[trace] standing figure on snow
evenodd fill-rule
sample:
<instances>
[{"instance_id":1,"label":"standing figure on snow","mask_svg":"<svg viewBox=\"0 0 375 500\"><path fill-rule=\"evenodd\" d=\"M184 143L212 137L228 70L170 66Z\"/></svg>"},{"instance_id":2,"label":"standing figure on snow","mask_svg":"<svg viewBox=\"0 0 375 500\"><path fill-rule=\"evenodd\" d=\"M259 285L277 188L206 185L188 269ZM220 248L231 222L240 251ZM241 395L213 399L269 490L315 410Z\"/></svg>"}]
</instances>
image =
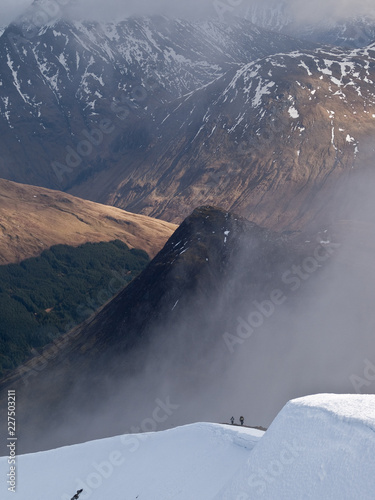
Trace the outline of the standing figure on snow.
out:
<instances>
[{"instance_id":1,"label":"standing figure on snow","mask_svg":"<svg viewBox=\"0 0 375 500\"><path fill-rule=\"evenodd\" d=\"M79 489L81 490L78 490L76 494L73 496L71 500L75 500L79 499L80 494L83 492L83 489Z\"/></svg>"},{"instance_id":2,"label":"standing figure on snow","mask_svg":"<svg viewBox=\"0 0 375 500\"><path fill-rule=\"evenodd\" d=\"M230 420L231 421L231 425L234 425L234 420L235 420L233 416L232 416Z\"/></svg>"},{"instance_id":3,"label":"standing figure on snow","mask_svg":"<svg viewBox=\"0 0 375 500\"><path fill-rule=\"evenodd\" d=\"M244 417L242 416L240 416L240 423L242 427L244 423Z\"/></svg>"}]
</instances>

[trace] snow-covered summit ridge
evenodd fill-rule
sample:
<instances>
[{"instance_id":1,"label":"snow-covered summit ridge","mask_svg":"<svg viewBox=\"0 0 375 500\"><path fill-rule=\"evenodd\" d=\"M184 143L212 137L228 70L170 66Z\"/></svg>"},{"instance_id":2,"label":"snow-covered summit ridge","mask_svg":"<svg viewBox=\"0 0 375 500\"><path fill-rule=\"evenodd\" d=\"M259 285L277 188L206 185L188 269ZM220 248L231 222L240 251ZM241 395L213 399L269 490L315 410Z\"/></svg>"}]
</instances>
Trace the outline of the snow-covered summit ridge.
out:
<instances>
[{"instance_id":1,"label":"snow-covered summit ridge","mask_svg":"<svg viewBox=\"0 0 375 500\"><path fill-rule=\"evenodd\" d=\"M293 400L288 403L287 408L296 411L306 412L307 408L322 411L327 413L349 423L357 423L365 425L369 427L375 431L375 395L347 395L325 394L310 396Z\"/></svg>"},{"instance_id":2,"label":"snow-covered summit ridge","mask_svg":"<svg viewBox=\"0 0 375 500\"><path fill-rule=\"evenodd\" d=\"M324 499L337 500L350 499L373 500L375 488L375 435L374 431L375 413L375 396L322 394L293 400L284 407L265 434L254 429L220 424L198 423L160 432L119 436L66 447L45 452L20 456L17 460L17 500L41 500L47 498L70 500L75 491L84 488L79 500L101 500L106 497L115 500L133 499L173 500L259 500ZM7 457L0 458L0 475L5 478L9 468ZM1 498L12 498L3 482L0 487Z\"/></svg>"},{"instance_id":3,"label":"snow-covered summit ridge","mask_svg":"<svg viewBox=\"0 0 375 500\"><path fill-rule=\"evenodd\" d=\"M18 500L40 500L48 498L59 500L69 500L78 489L84 489L79 500L102 500L106 498L113 500L136 499L169 500L176 499L183 500L215 498L220 490L243 464L254 446L263 434L262 431L235 426L204 423L198 423L161 432L127 435L94 441L44 452L20 456L17 460L17 468L19 472L16 491ZM9 468L6 458L0 458L0 474L5 478ZM2 499L11 498L11 493L6 491L4 480L0 486L0 495Z\"/></svg>"},{"instance_id":4,"label":"snow-covered summit ridge","mask_svg":"<svg viewBox=\"0 0 375 500\"><path fill-rule=\"evenodd\" d=\"M375 478L373 472L375 465L375 435L374 431L375 413L375 395L350 395L320 394L290 401L278 415L264 436L250 454L246 464L232 479L216 499L223 500L276 500L288 500L292 499L317 500L323 499L338 500L348 499L374 500Z\"/></svg>"}]
</instances>

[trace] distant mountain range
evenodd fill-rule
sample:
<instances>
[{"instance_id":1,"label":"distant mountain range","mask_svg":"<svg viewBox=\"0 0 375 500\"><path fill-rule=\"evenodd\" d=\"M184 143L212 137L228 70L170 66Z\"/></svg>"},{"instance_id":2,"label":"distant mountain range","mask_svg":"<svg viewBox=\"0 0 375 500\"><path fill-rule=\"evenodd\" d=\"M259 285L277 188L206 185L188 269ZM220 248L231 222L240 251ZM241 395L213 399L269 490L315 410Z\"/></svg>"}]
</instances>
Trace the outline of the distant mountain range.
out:
<instances>
[{"instance_id":1,"label":"distant mountain range","mask_svg":"<svg viewBox=\"0 0 375 500\"><path fill-rule=\"evenodd\" d=\"M311 46L305 42L298 42L284 35L270 33L240 19L232 26L217 22L192 23L159 17L150 19L130 19L117 25L113 24L56 21L53 25L43 26L35 37L26 39L20 26L10 25L0 39L0 121L2 156L0 164L0 176L11 180L55 188L67 188L114 164L120 165L124 174L127 169L119 154L127 149L140 158L155 134L154 111L181 96L208 84L234 66L281 50L285 51ZM83 156L81 161L74 152L78 147ZM55 163L65 164L65 171L59 167Z\"/></svg>"},{"instance_id":2,"label":"distant mountain range","mask_svg":"<svg viewBox=\"0 0 375 500\"><path fill-rule=\"evenodd\" d=\"M132 211L176 221L186 216L192 207L205 203L217 204L229 210L233 210L266 227L300 230L312 222L319 224L326 222L331 213L330 204L343 216L348 199L336 200L339 186L360 172L374 151L367 138L375 135L375 44L367 48L350 51L339 49L320 49L273 55L229 71L222 77L159 111L156 121L160 123L158 135L139 160L135 162L133 154L124 148L122 157L130 170L116 189L120 171L119 167L113 167L111 179L115 179L107 201ZM108 176L107 171L71 189L75 193L90 197L94 196L95 185L103 185Z\"/></svg>"},{"instance_id":3,"label":"distant mountain range","mask_svg":"<svg viewBox=\"0 0 375 500\"><path fill-rule=\"evenodd\" d=\"M248 21L236 19L230 24L215 22L188 22L157 17L126 20L118 25L59 21L41 28L37 36L28 40L17 25L10 25L0 39L0 141L3 153L0 162L0 175L8 179L65 190L80 197L179 223L197 206L207 203L224 206L270 228L294 230L313 222L327 219L330 189L354 174L362 164L367 138L373 136L375 130L374 63L375 45L360 49L319 48L316 44L257 27Z\"/></svg>"},{"instance_id":4,"label":"distant mountain range","mask_svg":"<svg viewBox=\"0 0 375 500\"><path fill-rule=\"evenodd\" d=\"M342 12L329 14L329 3L327 10L319 9L315 12L311 9L307 8L305 13L302 6L286 0L278 0L274 2L252 2L244 8L245 18L257 25L267 29L299 38L325 44L350 48L356 48L363 47L375 41L375 11L368 12L366 17L360 9L351 15L345 12L346 5L342 7Z\"/></svg>"}]
</instances>

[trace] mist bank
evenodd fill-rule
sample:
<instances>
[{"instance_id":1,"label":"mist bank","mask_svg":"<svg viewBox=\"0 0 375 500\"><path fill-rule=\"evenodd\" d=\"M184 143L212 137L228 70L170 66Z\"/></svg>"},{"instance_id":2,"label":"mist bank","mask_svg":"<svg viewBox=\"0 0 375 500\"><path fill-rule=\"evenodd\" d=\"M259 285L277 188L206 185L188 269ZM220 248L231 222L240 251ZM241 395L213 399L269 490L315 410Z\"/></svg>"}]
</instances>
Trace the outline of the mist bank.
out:
<instances>
[{"instance_id":1,"label":"mist bank","mask_svg":"<svg viewBox=\"0 0 375 500\"><path fill-rule=\"evenodd\" d=\"M159 0L152 2L148 0L130 0L124 4L120 4L115 0L108 0L105 5L98 0L82 0L78 1L66 0L19 0L12 2L5 0L2 6L0 25L4 26L21 18L26 15L42 22L46 12L54 16L63 16L68 19L78 19L102 21L119 21L132 16L151 16L160 15L172 18L199 19L213 20L218 18L229 20L232 16L244 17L256 12L263 18L271 20L276 18L299 24L318 24L324 21L333 24L365 16L375 18L375 10L372 0L330 0L314 2L307 0L265 0L206 0L176 3L170 0Z\"/></svg>"}]
</instances>

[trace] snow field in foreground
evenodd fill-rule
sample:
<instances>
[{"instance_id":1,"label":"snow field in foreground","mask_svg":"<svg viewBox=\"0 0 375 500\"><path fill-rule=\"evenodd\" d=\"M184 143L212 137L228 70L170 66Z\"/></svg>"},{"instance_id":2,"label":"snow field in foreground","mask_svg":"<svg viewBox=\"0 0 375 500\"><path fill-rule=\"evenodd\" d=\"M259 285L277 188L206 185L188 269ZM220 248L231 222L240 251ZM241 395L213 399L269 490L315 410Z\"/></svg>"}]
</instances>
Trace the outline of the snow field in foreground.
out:
<instances>
[{"instance_id":1,"label":"snow field in foreground","mask_svg":"<svg viewBox=\"0 0 375 500\"><path fill-rule=\"evenodd\" d=\"M264 432L251 429L214 424L203 423L190 425L162 432L136 435L127 435L95 441L44 452L20 456L17 460L17 487L16 494L7 491L6 477L9 467L6 458L0 458L0 476L2 480L0 487L0 499L15 498L19 500L70 500L77 490L84 488L79 500L134 500L203 499L207 500L213 498L245 462L251 450Z\"/></svg>"},{"instance_id":2,"label":"snow field in foreground","mask_svg":"<svg viewBox=\"0 0 375 500\"><path fill-rule=\"evenodd\" d=\"M125 435L18 457L17 462L17 487L16 494L7 491L6 475L9 471L8 458L0 458L0 499L15 498L19 500L70 500L77 490L84 488L79 500L263 500L375 500L375 396L323 394L290 401L279 414L266 433L249 428L216 424L200 423L155 433Z\"/></svg>"}]
</instances>

